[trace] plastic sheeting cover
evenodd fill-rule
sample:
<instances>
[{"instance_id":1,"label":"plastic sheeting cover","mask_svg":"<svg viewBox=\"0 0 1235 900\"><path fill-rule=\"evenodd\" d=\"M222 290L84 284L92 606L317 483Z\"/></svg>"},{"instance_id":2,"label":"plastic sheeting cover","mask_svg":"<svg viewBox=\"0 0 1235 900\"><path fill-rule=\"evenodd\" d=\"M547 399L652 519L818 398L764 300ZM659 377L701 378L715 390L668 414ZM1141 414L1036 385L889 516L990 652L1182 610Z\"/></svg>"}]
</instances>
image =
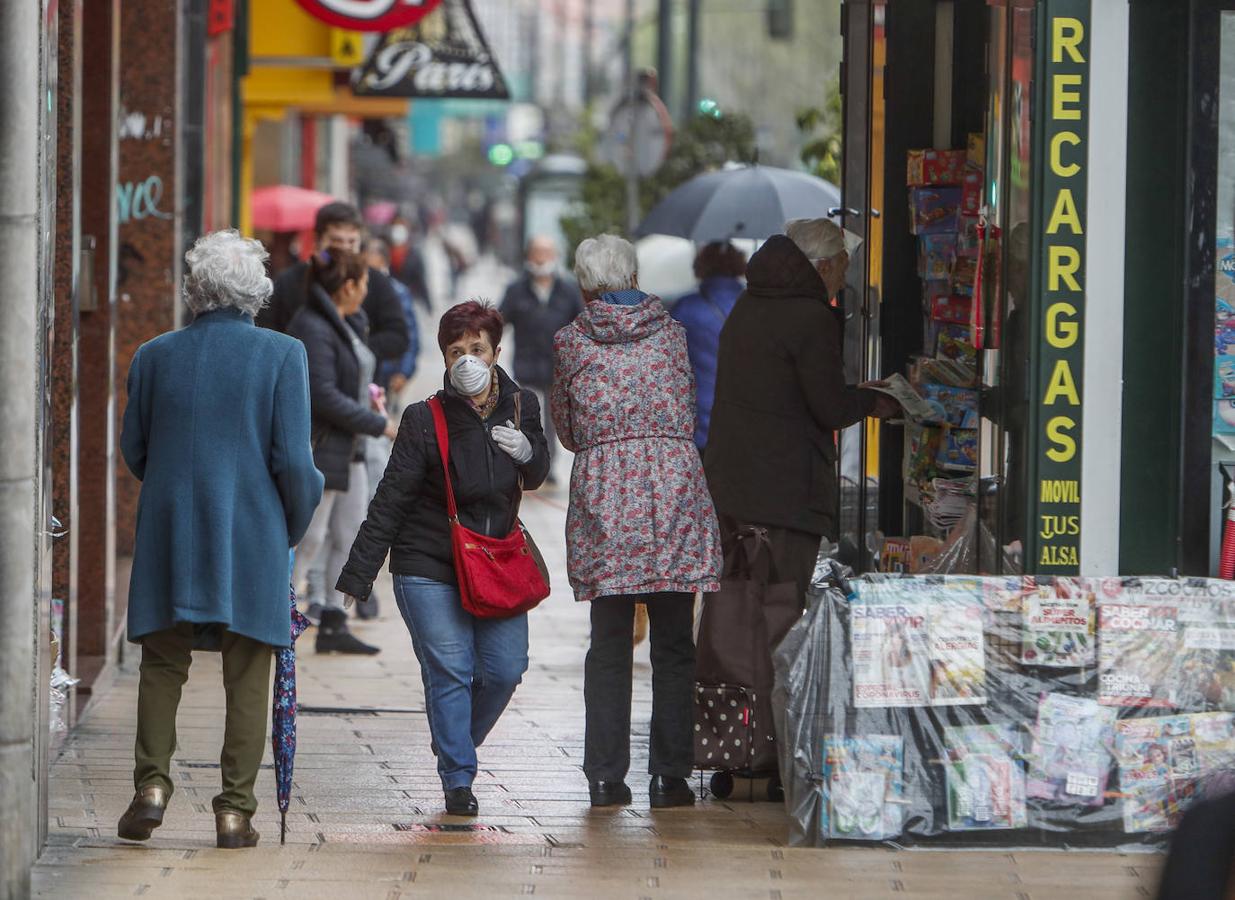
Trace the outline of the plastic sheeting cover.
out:
<instances>
[{"instance_id":1,"label":"plastic sheeting cover","mask_svg":"<svg viewBox=\"0 0 1235 900\"><path fill-rule=\"evenodd\" d=\"M870 576L847 582L839 565L827 561L817 574L807 611L775 652L776 685L773 699L793 845L821 845L836 841L878 842L897 847L921 845L1151 849L1164 846L1167 834L1195 798L1230 791L1235 767L1235 583L1205 579Z\"/></svg>"}]
</instances>

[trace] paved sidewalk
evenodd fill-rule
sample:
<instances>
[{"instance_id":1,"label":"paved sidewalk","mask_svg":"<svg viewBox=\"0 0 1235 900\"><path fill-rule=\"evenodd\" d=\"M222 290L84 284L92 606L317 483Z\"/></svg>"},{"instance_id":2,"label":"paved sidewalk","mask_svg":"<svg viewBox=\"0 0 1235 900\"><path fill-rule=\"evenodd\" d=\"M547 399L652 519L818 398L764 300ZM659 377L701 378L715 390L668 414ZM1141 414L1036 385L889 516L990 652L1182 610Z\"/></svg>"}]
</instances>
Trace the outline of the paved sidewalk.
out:
<instances>
[{"instance_id":1,"label":"paved sidewalk","mask_svg":"<svg viewBox=\"0 0 1235 900\"><path fill-rule=\"evenodd\" d=\"M650 697L646 644L637 655L635 708L636 752L630 779L636 802L626 810L590 810L582 772L582 666L587 634L587 607L573 603L564 578L563 493L543 492L525 502L526 517L556 575L554 596L532 616L531 670L481 755L478 820L445 817L429 739L417 666L384 576L381 618L355 626L360 636L384 648L377 658L316 657L309 632L300 653L299 747L286 847L279 847L273 772L266 766L258 782L260 846L251 852L214 850L210 799L217 790L223 702L217 655L199 654L182 702L174 774L178 788L162 828L144 846L118 840L114 825L130 798L136 679L133 660L111 691L68 739L52 773L50 841L34 877L38 897L310 898L487 897L523 895L602 898L852 897L1027 898L1131 898L1153 896L1160 856L1086 853L889 852L881 850L804 850L787 848L785 815L777 805L708 801L690 810L649 811L646 798L646 739Z\"/></svg>"}]
</instances>

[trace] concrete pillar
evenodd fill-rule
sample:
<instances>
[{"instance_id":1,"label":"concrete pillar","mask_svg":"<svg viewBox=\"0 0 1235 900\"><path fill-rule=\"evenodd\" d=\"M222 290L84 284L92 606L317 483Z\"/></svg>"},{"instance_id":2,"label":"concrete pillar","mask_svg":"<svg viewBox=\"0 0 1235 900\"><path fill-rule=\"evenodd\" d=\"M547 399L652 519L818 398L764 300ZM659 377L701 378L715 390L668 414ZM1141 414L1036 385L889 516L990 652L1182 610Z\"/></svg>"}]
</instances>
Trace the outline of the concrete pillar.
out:
<instances>
[{"instance_id":1,"label":"concrete pillar","mask_svg":"<svg viewBox=\"0 0 1235 900\"><path fill-rule=\"evenodd\" d=\"M37 293L34 286L39 284L39 151L41 86L40 71L40 3L17 3L8 6L0 33L0 175L0 243L10 255L0 271L0 299L5 325L0 331L0 483L0 623L0 756L0 897L25 897L29 891L29 870L40 847L37 822L38 768L36 757L36 616L32 614L36 595L38 474L36 464L38 416L36 397L40 366Z\"/></svg>"},{"instance_id":2,"label":"concrete pillar","mask_svg":"<svg viewBox=\"0 0 1235 900\"><path fill-rule=\"evenodd\" d=\"M83 6L83 34L91 36L82 44L81 229L84 241L94 240L93 277L81 284L78 373L79 391L78 494L77 526L78 556L78 602L75 637L80 699L87 700L98 676L107 669L114 630L115 557L114 394L115 372L115 191L117 156L116 121L118 116L119 0L92 0Z\"/></svg>"}]
</instances>

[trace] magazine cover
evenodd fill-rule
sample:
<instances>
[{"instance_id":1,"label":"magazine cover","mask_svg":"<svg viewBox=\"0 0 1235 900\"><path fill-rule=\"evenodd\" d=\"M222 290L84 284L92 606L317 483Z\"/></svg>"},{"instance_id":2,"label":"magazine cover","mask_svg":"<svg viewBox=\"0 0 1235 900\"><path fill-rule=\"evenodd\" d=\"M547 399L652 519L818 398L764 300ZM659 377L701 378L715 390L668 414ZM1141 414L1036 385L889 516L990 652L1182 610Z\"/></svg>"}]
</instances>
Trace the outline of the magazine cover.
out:
<instances>
[{"instance_id":1,"label":"magazine cover","mask_svg":"<svg viewBox=\"0 0 1235 900\"><path fill-rule=\"evenodd\" d=\"M1029 797L1075 804L1102 805L1110 770L1114 739L1115 710L1089 699L1054 693L1043 694L1040 700L1029 764L1027 791Z\"/></svg>"},{"instance_id":2,"label":"magazine cover","mask_svg":"<svg viewBox=\"0 0 1235 900\"><path fill-rule=\"evenodd\" d=\"M1193 709L1216 708L1220 710L1235 710L1235 624L1224 609L1215 609L1209 621L1193 621L1185 624L1181 608L1180 615L1183 649L1172 674L1172 682L1176 688L1175 701L1180 708Z\"/></svg>"},{"instance_id":3,"label":"magazine cover","mask_svg":"<svg viewBox=\"0 0 1235 900\"><path fill-rule=\"evenodd\" d=\"M981 704L986 702L985 683L985 655L982 608L978 605L959 602L932 603L929 621L929 630L931 657L931 705Z\"/></svg>"},{"instance_id":4,"label":"magazine cover","mask_svg":"<svg viewBox=\"0 0 1235 900\"><path fill-rule=\"evenodd\" d=\"M1022 663L1047 667L1080 667L1093 666L1096 662L1096 642L1094 636L1094 599L1092 591L1068 597L1057 596L1053 586L1043 586L1025 594L1022 599L1023 633Z\"/></svg>"},{"instance_id":5,"label":"magazine cover","mask_svg":"<svg viewBox=\"0 0 1235 900\"><path fill-rule=\"evenodd\" d=\"M903 764L903 742L900 736L876 735L849 737L832 734L824 736L823 757L824 796L822 832L829 837L863 840L885 840L901 835L905 810Z\"/></svg>"},{"instance_id":6,"label":"magazine cover","mask_svg":"<svg viewBox=\"0 0 1235 900\"><path fill-rule=\"evenodd\" d=\"M851 607L851 655L853 663L854 705L859 708L917 706L929 705L931 676L929 636L926 607L920 604L878 604L856 603Z\"/></svg>"},{"instance_id":7,"label":"magazine cover","mask_svg":"<svg viewBox=\"0 0 1235 900\"><path fill-rule=\"evenodd\" d=\"M1195 780L1181 781L1163 777L1153 768L1120 769L1121 791L1123 798L1123 823L1125 832L1130 833L1170 831L1177 827L1187 806L1195 794Z\"/></svg>"},{"instance_id":8,"label":"magazine cover","mask_svg":"<svg viewBox=\"0 0 1235 900\"><path fill-rule=\"evenodd\" d=\"M854 674L854 707L861 708L977 704L985 702L985 656L982 609L978 603L916 602L911 598L903 603L854 603L851 607L851 652Z\"/></svg>"},{"instance_id":9,"label":"magazine cover","mask_svg":"<svg viewBox=\"0 0 1235 900\"><path fill-rule=\"evenodd\" d=\"M1146 707L1173 707L1176 702L1176 682L1170 675L1181 649L1178 637L1176 606L1147 602L1144 593L1127 593L1117 602L1103 602L1098 605L1099 643L1099 703L1111 706Z\"/></svg>"},{"instance_id":10,"label":"magazine cover","mask_svg":"<svg viewBox=\"0 0 1235 900\"><path fill-rule=\"evenodd\" d=\"M1023 828L1027 826L1026 782L1021 760L1022 754L1019 736L1015 728L1007 725L978 725L944 728L946 754L945 767L947 798L948 829L955 831Z\"/></svg>"}]
</instances>

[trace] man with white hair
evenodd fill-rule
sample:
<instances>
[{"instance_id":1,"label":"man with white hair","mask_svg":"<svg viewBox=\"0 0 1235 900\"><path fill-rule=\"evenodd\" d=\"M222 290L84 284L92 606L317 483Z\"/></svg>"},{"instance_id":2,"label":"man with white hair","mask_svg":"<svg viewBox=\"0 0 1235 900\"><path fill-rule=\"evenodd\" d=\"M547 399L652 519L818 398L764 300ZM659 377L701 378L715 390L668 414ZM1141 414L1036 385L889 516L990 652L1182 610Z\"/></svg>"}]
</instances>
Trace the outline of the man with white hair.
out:
<instances>
[{"instance_id":1,"label":"man with white hair","mask_svg":"<svg viewBox=\"0 0 1235 900\"><path fill-rule=\"evenodd\" d=\"M260 243L228 230L202 236L186 255L185 301L196 318L187 328L160 336L141 346L131 362L120 446L127 466L142 483L128 603L128 639L142 645L135 750L135 797L117 825L120 838L145 841L161 823L173 789L169 767L176 744L176 713L194 649L220 649L227 703L221 762L222 792L213 799L218 848L254 847L259 836L250 823L257 804L253 788L265 748L273 651L290 643L288 552L304 535L322 495L324 477L314 466L311 445L307 355L297 339L255 326L254 317L273 293L264 265L268 255Z\"/></svg>"},{"instance_id":2,"label":"man with white hair","mask_svg":"<svg viewBox=\"0 0 1235 900\"><path fill-rule=\"evenodd\" d=\"M843 287L850 256L861 240L826 218L790 220L783 235L773 236L749 259L746 286L721 332L716 389L705 462L709 484L725 539L750 526L767 529L779 579L796 581L803 603L823 536L836 539L838 504L835 432L870 416L890 416L899 409L891 397L845 383L840 322L830 303Z\"/></svg>"}]
</instances>

